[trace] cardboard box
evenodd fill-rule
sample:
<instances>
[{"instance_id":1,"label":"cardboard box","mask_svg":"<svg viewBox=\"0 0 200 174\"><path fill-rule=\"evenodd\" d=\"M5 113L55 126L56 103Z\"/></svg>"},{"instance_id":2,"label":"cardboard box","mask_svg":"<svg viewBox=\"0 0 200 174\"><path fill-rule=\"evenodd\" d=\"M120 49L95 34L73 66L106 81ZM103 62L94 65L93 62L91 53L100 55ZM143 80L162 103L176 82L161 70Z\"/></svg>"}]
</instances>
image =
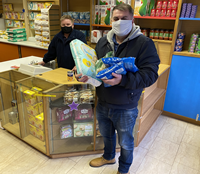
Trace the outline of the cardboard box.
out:
<instances>
[{"instance_id":1,"label":"cardboard box","mask_svg":"<svg viewBox=\"0 0 200 174\"><path fill-rule=\"evenodd\" d=\"M101 25L110 25L110 21L111 7L110 5L102 5L101 8Z\"/></svg>"}]
</instances>

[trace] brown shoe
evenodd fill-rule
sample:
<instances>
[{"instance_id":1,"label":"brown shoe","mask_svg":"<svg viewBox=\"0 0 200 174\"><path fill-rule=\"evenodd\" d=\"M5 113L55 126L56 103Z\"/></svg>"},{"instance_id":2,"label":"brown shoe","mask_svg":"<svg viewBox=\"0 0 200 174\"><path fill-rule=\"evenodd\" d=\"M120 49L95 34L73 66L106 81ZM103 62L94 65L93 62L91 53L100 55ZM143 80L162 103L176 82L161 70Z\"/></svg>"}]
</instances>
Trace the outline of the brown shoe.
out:
<instances>
[{"instance_id":1,"label":"brown shoe","mask_svg":"<svg viewBox=\"0 0 200 174\"><path fill-rule=\"evenodd\" d=\"M126 173L120 173L118 170L117 174L130 174L130 172Z\"/></svg>"},{"instance_id":2,"label":"brown shoe","mask_svg":"<svg viewBox=\"0 0 200 174\"><path fill-rule=\"evenodd\" d=\"M100 167L104 165L113 164L115 164L116 160L115 162L115 158L111 160L107 160L102 156L103 157L96 158L90 161L89 165L92 167Z\"/></svg>"}]
</instances>

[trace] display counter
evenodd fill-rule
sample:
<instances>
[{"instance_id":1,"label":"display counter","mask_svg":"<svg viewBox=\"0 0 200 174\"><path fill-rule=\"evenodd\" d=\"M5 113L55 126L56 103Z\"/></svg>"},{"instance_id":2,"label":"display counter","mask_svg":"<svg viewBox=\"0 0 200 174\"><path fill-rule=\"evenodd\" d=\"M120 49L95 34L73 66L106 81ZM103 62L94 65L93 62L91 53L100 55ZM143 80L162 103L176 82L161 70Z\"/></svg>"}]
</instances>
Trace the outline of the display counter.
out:
<instances>
[{"instance_id":1,"label":"display counter","mask_svg":"<svg viewBox=\"0 0 200 174\"><path fill-rule=\"evenodd\" d=\"M32 56L44 57L44 54L46 54L48 49L49 48L46 48L36 45L35 42L26 41L18 42L9 42L8 40L4 39L0 39L0 53L1 51L0 62L2 62L8 60L10 60L23 57Z\"/></svg>"}]
</instances>

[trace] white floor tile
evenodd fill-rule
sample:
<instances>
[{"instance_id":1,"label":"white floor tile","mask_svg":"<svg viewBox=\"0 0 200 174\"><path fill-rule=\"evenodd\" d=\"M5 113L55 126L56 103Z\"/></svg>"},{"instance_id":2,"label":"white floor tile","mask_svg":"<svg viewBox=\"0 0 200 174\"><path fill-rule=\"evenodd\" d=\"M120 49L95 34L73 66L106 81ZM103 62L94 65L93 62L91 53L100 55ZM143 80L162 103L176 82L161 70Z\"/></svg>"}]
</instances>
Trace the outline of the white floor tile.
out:
<instances>
[{"instance_id":1,"label":"white floor tile","mask_svg":"<svg viewBox=\"0 0 200 174\"><path fill-rule=\"evenodd\" d=\"M199 148L195 146L193 146L189 144L182 142L180 146L176 157L175 162L177 162L181 164L196 170L199 170L200 172L200 148Z\"/></svg>"},{"instance_id":2,"label":"white floor tile","mask_svg":"<svg viewBox=\"0 0 200 174\"><path fill-rule=\"evenodd\" d=\"M171 124L170 124L166 122L163 126L159 133L158 132L158 137L160 137L161 138L177 144L180 144L184 134L185 130L184 128Z\"/></svg>"},{"instance_id":3,"label":"white floor tile","mask_svg":"<svg viewBox=\"0 0 200 174\"><path fill-rule=\"evenodd\" d=\"M200 174L200 172L198 172L198 171L186 166L179 163L175 162L172 167L172 169L170 173L171 174Z\"/></svg>"},{"instance_id":4,"label":"white floor tile","mask_svg":"<svg viewBox=\"0 0 200 174\"><path fill-rule=\"evenodd\" d=\"M149 156L146 156L143 161L136 173L137 174L169 174L171 169L171 165L167 164Z\"/></svg>"},{"instance_id":5,"label":"white floor tile","mask_svg":"<svg viewBox=\"0 0 200 174\"><path fill-rule=\"evenodd\" d=\"M158 137L157 137L154 142L150 149L149 150L147 154L147 156L150 156L159 160L165 163L172 165L173 163L178 150L179 145L176 144L166 140L162 139Z\"/></svg>"},{"instance_id":6,"label":"white floor tile","mask_svg":"<svg viewBox=\"0 0 200 174\"><path fill-rule=\"evenodd\" d=\"M160 115L157 119L153 125L150 130L152 130L158 133L159 133L162 127L163 126L167 119L167 117L165 116Z\"/></svg>"},{"instance_id":7,"label":"white floor tile","mask_svg":"<svg viewBox=\"0 0 200 174\"><path fill-rule=\"evenodd\" d=\"M166 122L173 125L180 127L184 129L186 128L188 123L174 118L168 117L167 116Z\"/></svg>"}]
</instances>

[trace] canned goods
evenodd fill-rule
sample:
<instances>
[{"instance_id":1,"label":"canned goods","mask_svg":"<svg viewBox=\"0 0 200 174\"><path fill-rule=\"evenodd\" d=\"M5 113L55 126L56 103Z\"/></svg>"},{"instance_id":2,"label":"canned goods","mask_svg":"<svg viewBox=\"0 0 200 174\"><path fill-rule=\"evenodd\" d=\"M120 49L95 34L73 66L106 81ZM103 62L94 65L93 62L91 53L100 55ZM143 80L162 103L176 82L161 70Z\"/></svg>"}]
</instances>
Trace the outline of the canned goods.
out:
<instances>
[{"instance_id":1,"label":"canned goods","mask_svg":"<svg viewBox=\"0 0 200 174\"><path fill-rule=\"evenodd\" d=\"M67 71L67 77L69 82L72 81L74 81L74 76L72 75L74 75L73 71L69 70L71 71Z\"/></svg>"}]
</instances>

